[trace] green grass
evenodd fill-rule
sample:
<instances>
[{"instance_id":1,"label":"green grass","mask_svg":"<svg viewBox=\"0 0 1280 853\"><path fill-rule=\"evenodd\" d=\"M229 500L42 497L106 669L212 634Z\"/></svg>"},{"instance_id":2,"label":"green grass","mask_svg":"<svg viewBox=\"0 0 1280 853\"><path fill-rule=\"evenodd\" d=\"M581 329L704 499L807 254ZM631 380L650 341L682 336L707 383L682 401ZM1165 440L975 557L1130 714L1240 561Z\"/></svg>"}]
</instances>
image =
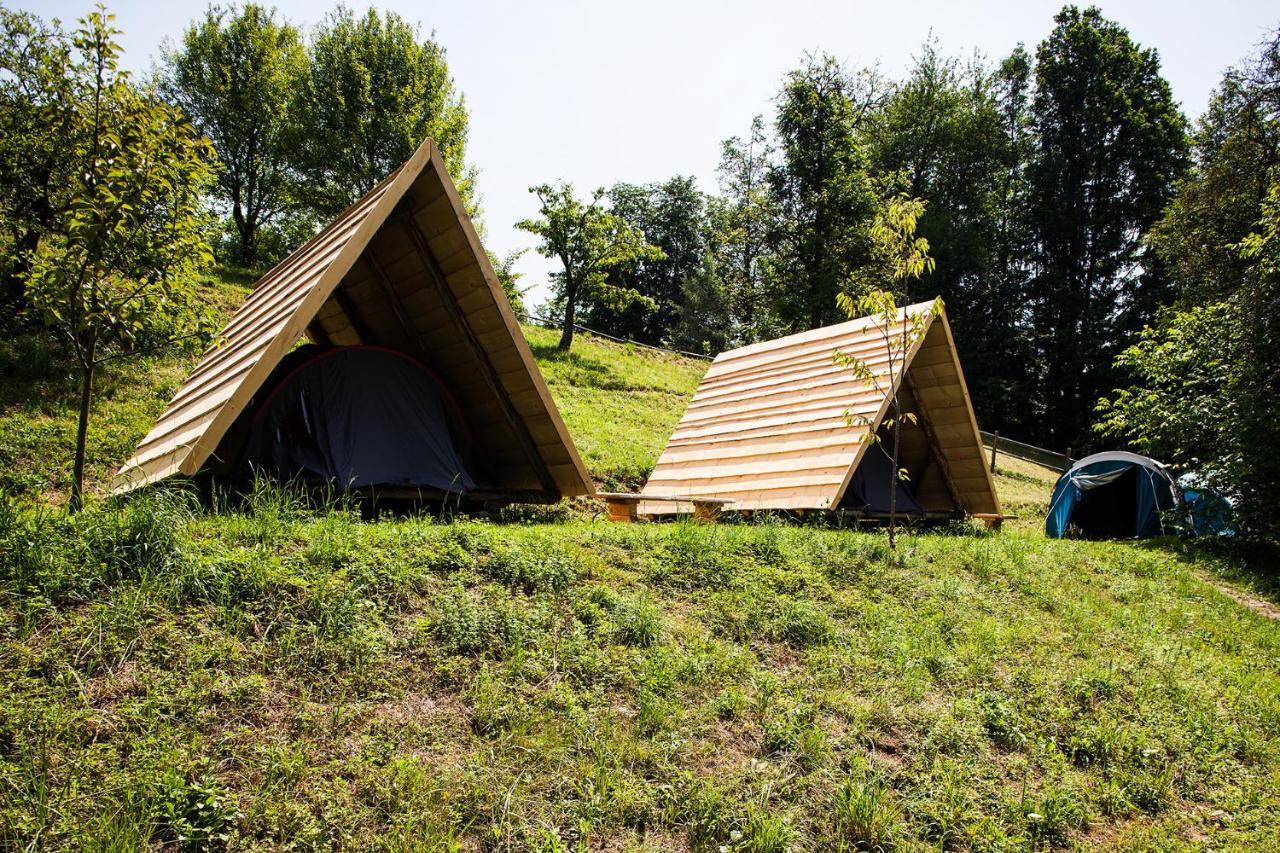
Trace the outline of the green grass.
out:
<instances>
[{"instance_id":1,"label":"green grass","mask_svg":"<svg viewBox=\"0 0 1280 853\"><path fill-rule=\"evenodd\" d=\"M238 510L200 508L175 490L66 515L55 505L65 487L75 384L45 348L14 340L0 345L0 477L13 498L0 505L0 849L728 850L1031 849L1062 847L1276 849L1280 834L1280 626L1216 588L1256 578L1256 554L1168 542L1138 544L1047 541L1039 534L1053 472L1001 456L996 487L1017 521L995 536L968 527L909 537L891 554L882 534L783 523L616 526L573 516L553 525L410 518L362 522L347 508L318 511L269 486ZM527 329L535 354L593 475L608 486L642 482L706 365L581 336L568 356L554 352L554 333ZM92 482L98 493L195 358L179 353L110 367L91 436Z\"/></svg>"},{"instance_id":2,"label":"green grass","mask_svg":"<svg viewBox=\"0 0 1280 853\"><path fill-rule=\"evenodd\" d=\"M555 349L560 333L536 327L524 329L540 368L592 477L608 488L638 488L645 481L709 363L702 360L667 354L632 345L617 344L588 334L578 335L568 355Z\"/></svg>"},{"instance_id":3,"label":"green grass","mask_svg":"<svg viewBox=\"0 0 1280 853\"><path fill-rule=\"evenodd\" d=\"M767 524L619 526L587 521L525 526L407 519L365 523L342 511L314 514L281 494L263 494L243 513L204 514L164 495L70 518L8 509L0 518L0 613L4 613L0 711L0 845L70 847L225 836L233 849L405 848L770 850L914 845L1005 850L1106 841L1129 846L1273 847L1280 842L1280 629L1207 585L1195 564L1162 550L1004 534L911 536L894 556L879 534Z\"/></svg>"}]
</instances>

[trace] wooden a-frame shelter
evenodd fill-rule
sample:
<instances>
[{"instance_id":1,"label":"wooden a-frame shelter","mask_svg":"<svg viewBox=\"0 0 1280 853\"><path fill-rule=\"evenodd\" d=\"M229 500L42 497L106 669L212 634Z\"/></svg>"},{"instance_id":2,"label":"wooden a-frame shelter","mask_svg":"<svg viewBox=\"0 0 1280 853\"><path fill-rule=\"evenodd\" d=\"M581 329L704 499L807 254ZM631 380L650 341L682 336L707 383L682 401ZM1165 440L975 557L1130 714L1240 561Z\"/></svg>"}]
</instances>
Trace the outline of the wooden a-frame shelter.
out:
<instances>
[{"instance_id":1,"label":"wooden a-frame shelter","mask_svg":"<svg viewBox=\"0 0 1280 853\"><path fill-rule=\"evenodd\" d=\"M435 143L427 139L407 161L311 239L263 276L113 481L114 492L123 492L174 475L197 475L217 465L221 444L282 358L304 337L321 346L378 345L409 355L438 377L459 409L473 443L478 492L491 497L549 501L593 492L591 481L551 397Z\"/></svg>"},{"instance_id":2,"label":"wooden a-frame shelter","mask_svg":"<svg viewBox=\"0 0 1280 853\"><path fill-rule=\"evenodd\" d=\"M713 361L651 474L643 494L680 498L705 497L731 500L731 510L827 511L846 510L859 514L848 499L852 479L875 443L865 439L869 430L878 430L887 449L889 436L882 425L890 409L888 354L880 318L868 317L723 352ZM909 473L908 485L926 518L953 517L966 514L998 523L1000 508L991 474L984 463L981 438L945 311L931 312L933 303L919 303L900 310L901 323L908 313L924 315L925 331L908 351L896 387L905 412L915 413L916 424L902 424L900 463ZM859 358L877 374L880 386L855 378L849 367L835 363L837 350ZM689 511L689 506L668 502L640 502L639 514L658 515Z\"/></svg>"}]
</instances>

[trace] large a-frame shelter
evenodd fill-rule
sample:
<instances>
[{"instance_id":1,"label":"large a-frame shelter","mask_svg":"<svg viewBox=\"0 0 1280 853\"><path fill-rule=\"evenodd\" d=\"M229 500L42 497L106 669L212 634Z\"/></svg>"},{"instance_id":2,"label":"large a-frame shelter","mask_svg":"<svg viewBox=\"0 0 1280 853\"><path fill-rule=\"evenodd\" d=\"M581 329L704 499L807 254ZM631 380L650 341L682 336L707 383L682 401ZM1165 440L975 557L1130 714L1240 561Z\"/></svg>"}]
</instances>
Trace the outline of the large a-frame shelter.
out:
<instances>
[{"instance_id":1,"label":"large a-frame shelter","mask_svg":"<svg viewBox=\"0 0 1280 853\"><path fill-rule=\"evenodd\" d=\"M285 357L305 337L320 349L351 348L394 352L415 366L405 376L429 375L447 400L455 429L467 433L468 489L478 499L552 500L592 492L591 481L551 397L435 144L428 139L402 166L261 278L114 480L119 493L173 475L201 476L226 467L244 442L246 422Z\"/></svg>"},{"instance_id":2,"label":"large a-frame shelter","mask_svg":"<svg viewBox=\"0 0 1280 853\"><path fill-rule=\"evenodd\" d=\"M844 511L871 517L884 516L889 486L888 433L883 424L890 408L889 355L882 324L877 318L864 318L723 352L714 360L657 463L643 493L671 497L710 497L732 499L731 510ZM933 303L920 303L900 310L901 325L909 312L924 318L924 332L906 352L905 371L898 370L897 390L905 411L916 414L915 423L903 422L899 460L910 476L900 487L894 512L926 518L952 517L967 514L997 521L1001 512L992 477L983 461L982 442L945 311L932 312ZM862 381L833 357L839 351L858 358L874 372L880 382ZM679 503L641 503L641 514L660 515L686 510ZM869 430L878 430L883 442L865 440Z\"/></svg>"}]
</instances>

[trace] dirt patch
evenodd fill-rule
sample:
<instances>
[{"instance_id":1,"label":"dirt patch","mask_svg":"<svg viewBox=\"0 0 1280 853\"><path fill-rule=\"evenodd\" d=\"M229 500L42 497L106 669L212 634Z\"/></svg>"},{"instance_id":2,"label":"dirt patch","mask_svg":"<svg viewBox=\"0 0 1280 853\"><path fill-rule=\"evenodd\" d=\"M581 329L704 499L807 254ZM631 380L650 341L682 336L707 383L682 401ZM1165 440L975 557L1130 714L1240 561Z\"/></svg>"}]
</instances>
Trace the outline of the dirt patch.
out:
<instances>
[{"instance_id":1,"label":"dirt patch","mask_svg":"<svg viewBox=\"0 0 1280 853\"><path fill-rule=\"evenodd\" d=\"M1210 578L1204 578L1221 592L1246 607L1260 614L1269 619L1280 621L1280 607L1264 599L1258 598L1242 591L1217 582Z\"/></svg>"}]
</instances>

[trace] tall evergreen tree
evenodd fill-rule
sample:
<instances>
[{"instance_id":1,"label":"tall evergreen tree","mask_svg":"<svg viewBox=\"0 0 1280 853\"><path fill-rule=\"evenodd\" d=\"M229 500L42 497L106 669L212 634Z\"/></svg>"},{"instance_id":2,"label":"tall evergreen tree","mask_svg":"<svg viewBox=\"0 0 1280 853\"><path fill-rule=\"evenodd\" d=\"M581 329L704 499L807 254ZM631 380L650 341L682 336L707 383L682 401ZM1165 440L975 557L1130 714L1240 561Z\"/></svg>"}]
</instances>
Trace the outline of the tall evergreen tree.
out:
<instances>
[{"instance_id":1,"label":"tall evergreen tree","mask_svg":"<svg viewBox=\"0 0 1280 853\"><path fill-rule=\"evenodd\" d=\"M913 285L910 301L941 296L946 304L981 422L1003 430L1018 422L1025 408L1017 398L1020 362L1010 356L1019 349L1021 335L1016 306L1022 294L1006 292L1001 272L1000 239L1001 215L1008 178L1009 141L1003 126L998 78L975 60L967 63L941 56L933 42L927 43L907 77L893 92L864 133L875 171L890 188L928 203L918 224L919 234L927 240L937 265Z\"/></svg>"},{"instance_id":2,"label":"tall evergreen tree","mask_svg":"<svg viewBox=\"0 0 1280 853\"><path fill-rule=\"evenodd\" d=\"M232 261L253 269L264 259L259 256L260 231L278 222L295 206L296 176L292 153L297 142L290 134L290 119L306 69L306 53L297 29L276 19L275 12L251 3L240 9L211 6L203 19L187 27L179 47L165 51L161 87L166 96L181 107L199 131L212 141L220 157L215 198L230 216L235 235Z\"/></svg>"},{"instance_id":3,"label":"tall evergreen tree","mask_svg":"<svg viewBox=\"0 0 1280 853\"><path fill-rule=\"evenodd\" d=\"M718 171L720 196L712 206L710 217L713 223L717 275L722 283L724 306L730 315L730 337L734 344L745 344L773 336L779 329L773 309L775 295L771 290L769 237L776 217L776 208L770 195L769 175L774 149L761 116L755 116L746 139L732 137L724 142Z\"/></svg>"},{"instance_id":4,"label":"tall evergreen tree","mask_svg":"<svg viewBox=\"0 0 1280 853\"><path fill-rule=\"evenodd\" d=\"M1035 235L1036 268L1030 292L1036 348L1044 368L1040 386L1044 394L1043 426L1037 438L1052 446L1080 448L1087 439L1093 401L1114 384L1113 359L1151 318L1169 292L1158 261L1142 238L1160 216L1187 161L1186 124L1173 99L1155 51L1139 47L1122 27L1104 18L1098 9L1067 6L1055 17L1056 28L1038 48L1032 122L1038 145L1029 169L1029 226Z\"/></svg>"},{"instance_id":5,"label":"tall evergreen tree","mask_svg":"<svg viewBox=\"0 0 1280 853\"><path fill-rule=\"evenodd\" d=\"M828 324L839 319L835 298L855 271L868 265L872 251L868 228L877 206L877 196L867 170L867 159L857 132L883 98L883 85L872 72L852 76L831 56L807 56L802 66L788 74L778 98L776 123L780 157L770 170L771 195L779 213L769 238L780 282L776 310L787 330L796 331Z\"/></svg>"}]
</instances>

